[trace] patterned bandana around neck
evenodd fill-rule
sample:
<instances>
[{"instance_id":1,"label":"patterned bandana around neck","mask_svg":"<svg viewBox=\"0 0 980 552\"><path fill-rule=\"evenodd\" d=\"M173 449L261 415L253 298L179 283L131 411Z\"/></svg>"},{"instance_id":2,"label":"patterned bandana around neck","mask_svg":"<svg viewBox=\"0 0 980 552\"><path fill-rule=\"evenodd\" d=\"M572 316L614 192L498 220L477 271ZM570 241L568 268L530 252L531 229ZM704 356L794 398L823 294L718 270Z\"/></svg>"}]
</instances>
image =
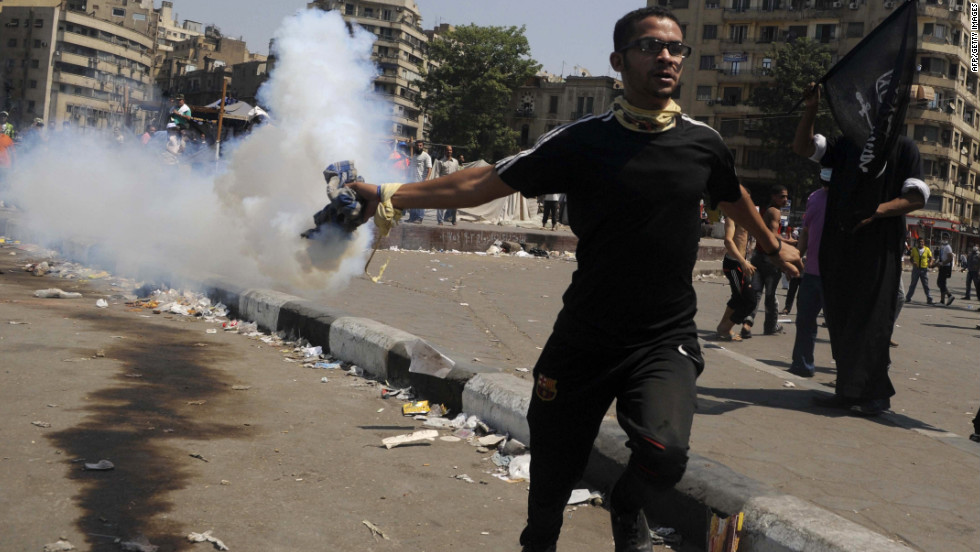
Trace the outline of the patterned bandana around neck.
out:
<instances>
[{"instance_id":1,"label":"patterned bandana around neck","mask_svg":"<svg viewBox=\"0 0 980 552\"><path fill-rule=\"evenodd\" d=\"M654 133L662 132L673 128L676 123L676 117L682 113L681 107L671 99L666 107L661 110L647 110L635 107L622 97L618 97L614 100L611 108L617 120L626 128L637 132Z\"/></svg>"}]
</instances>

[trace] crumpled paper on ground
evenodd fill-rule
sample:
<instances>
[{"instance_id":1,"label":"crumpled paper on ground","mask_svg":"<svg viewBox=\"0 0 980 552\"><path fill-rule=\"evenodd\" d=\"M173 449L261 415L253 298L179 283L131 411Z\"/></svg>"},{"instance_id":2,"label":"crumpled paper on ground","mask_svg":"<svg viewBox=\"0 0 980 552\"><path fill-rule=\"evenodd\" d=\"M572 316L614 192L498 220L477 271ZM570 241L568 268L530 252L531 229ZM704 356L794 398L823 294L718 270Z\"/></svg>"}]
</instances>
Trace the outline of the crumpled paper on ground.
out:
<instances>
[{"instance_id":1,"label":"crumpled paper on ground","mask_svg":"<svg viewBox=\"0 0 980 552\"><path fill-rule=\"evenodd\" d=\"M226 551L230 549L219 539L211 535L213 530L209 530L202 533L198 533L192 532L187 535L187 539L192 542L203 542L207 541L213 543L215 548L218 550Z\"/></svg>"}]
</instances>

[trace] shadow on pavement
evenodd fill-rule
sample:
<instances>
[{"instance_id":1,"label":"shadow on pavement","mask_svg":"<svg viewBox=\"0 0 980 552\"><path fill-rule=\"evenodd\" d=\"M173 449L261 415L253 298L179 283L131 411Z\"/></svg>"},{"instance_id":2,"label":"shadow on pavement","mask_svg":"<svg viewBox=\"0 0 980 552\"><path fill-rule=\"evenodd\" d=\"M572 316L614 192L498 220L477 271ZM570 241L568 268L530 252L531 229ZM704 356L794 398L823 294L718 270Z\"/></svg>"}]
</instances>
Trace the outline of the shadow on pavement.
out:
<instances>
[{"instance_id":1,"label":"shadow on pavement","mask_svg":"<svg viewBox=\"0 0 980 552\"><path fill-rule=\"evenodd\" d=\"M698 414L717 415L743 407L758 406L798 411L828 418L836 418L853 416L849 410L815 405L812 400L816 396L831 396L833 392L817 392L806 390L748 389L714 388L698 386L698 394L722 399L726 405L734 406L720 411L711 411L711 405L705 413L699 409ZM909 429L919 429L933 431L946 431L932 425L904 415L893 412L889 412L880 416L864 418L870 422ZM714 401L699 398L699 408L703 401L718 404Z\"/></svg>"},{"instance_id":2,"label":"shadow on pavement","mask_svg":"<svg viewBox=\"0 0 980 552\"><path fill-rule=\"evenodd\" d=\"M105 348L105 356L124 365L123 371L111 377L116 385L87 394L86 417L75 427L49 434L48 438L70 459L68 477L82 488L73 501L83 512L76 526L86 535L92 550L119 549L110 537L119 537L126 540L150 533L157 517L172 510L171 493L186 487L190 474L187 467L203 460L190 457L191 450L167 445L167 440L201 440L242 437L242 427L199 420L215 407L208 401L230 389L229 383L222 380L222 372L211 367L221 352L221 345L211 343L204 347L189 341L188 333L159 325L144 325L134 337L117 346ZM73 316L103 330L133 334L132 321L119 316L84 315ZM155 531L151 543L166 550L181 550L193 546L173 531ZM84 463L95 463L103 459L109 459L116 467L109 471L83 470ZM152 333L152 339L142 338Z\"/></svg>"}]
</instances>

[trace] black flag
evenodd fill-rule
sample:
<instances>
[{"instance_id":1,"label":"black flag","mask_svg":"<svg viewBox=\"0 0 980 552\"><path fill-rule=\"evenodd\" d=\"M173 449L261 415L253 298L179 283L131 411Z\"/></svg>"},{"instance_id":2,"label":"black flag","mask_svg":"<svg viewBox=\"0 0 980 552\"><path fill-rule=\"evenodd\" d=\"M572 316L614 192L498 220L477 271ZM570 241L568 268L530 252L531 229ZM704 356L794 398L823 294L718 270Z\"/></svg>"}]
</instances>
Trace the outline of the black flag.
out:
<instances>
[{"instance_id":1,"label":"black flag","mask_svg":"<svg viewBox=\"0 0 980 552\"><path fill-rule=\"evenodd\" d=\"M899 7L834 66L822 79L828 103L835 119L847 139L862 150L856 180L866 182L877 177L901 133L915 70L916 38L916 0L908 0Z\"/></svg>"}]
</instances>

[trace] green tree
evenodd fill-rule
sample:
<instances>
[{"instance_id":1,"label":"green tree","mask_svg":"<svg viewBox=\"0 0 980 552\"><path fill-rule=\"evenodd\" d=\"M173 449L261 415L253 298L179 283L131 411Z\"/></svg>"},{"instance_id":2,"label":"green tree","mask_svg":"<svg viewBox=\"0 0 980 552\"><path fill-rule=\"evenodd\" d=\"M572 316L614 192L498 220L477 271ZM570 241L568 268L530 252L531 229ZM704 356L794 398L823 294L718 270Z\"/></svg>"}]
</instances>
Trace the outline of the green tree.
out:
<instances>
[{"instance_id":1,"label":"green tree","mask_svg":"<svg viewBox=\"0 0 980 552\"><path fill-rule=\"evenodd\" d=\"M806 39L798 39L773 48L769 55L773 61L771 72L773 79L767 86L755 88L748 103L759 108L764 114L759 125L763 139L765 166L775 172L777 183L784 185L790 192L793 207L801 206L806 197L819 186L817 166L812 162L792 153L792 144L799 119L802 113L798 110L790 115L786 115L802 97L810 82L816 82L831 67L832 53L822 44ZM815 125L816 132L829 136L837 133L837 127L823 98ZM766 201L770 196L765 192Z\"/></svg>"},{"instance_id":2,"label":"green tree","mask_svg":"<svg viewBox=\"0 0 980 552\"><path fill-rule=\"evenodd\" d=\"M457 27L429 42L429 58L431 64L420 82L420 90L425 94L421 104L431 126L429 136L432 141L452 144L464 150L471 161L480 158L491 160L513 153L517 145L518 133L507 126L506 118L514 91L538 71L541 66L530 57L530 48L524 33L526 27L487 27L469 25Z\"/></svg>"}]
</instances>

